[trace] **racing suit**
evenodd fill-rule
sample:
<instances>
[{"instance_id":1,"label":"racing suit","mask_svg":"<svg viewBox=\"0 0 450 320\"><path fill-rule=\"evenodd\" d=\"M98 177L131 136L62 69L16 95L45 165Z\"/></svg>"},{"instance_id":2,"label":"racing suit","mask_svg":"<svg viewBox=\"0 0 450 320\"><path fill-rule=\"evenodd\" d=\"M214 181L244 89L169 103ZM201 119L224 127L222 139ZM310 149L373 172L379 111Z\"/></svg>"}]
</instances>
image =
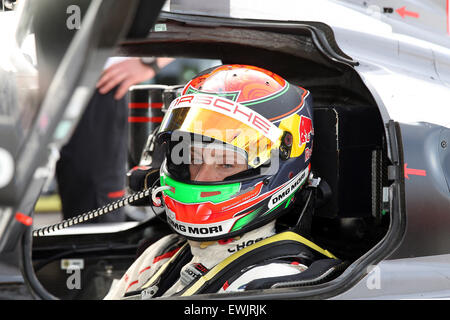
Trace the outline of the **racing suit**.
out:
<instances>
[{"instance_id":1,"label":"racing suit","mask_svg":"<svg viewBox=\"0 0 450 320\"><path fill-rule=\"evenodd\" d=\"M188 240L189 247L193 258L182 268L178 280L161 296L172 296L180 292L193 281L225 259L238 251L269 237L275 234L275 220L268 224L233 239L205 242L199 242ZM182 237L176 234L172 234L162 238L147 248L131 266L120 280L112 285L109 292L104 299L108 300L119 299L143 286L180 248L178 244ZM225 281L217 293L237 292L245 290L246 284L255 279L297 274L307 269L306 265L296 262L288 263L276 261L271 263L253 266L232 281Z\"/></svg>"}]
</instances>

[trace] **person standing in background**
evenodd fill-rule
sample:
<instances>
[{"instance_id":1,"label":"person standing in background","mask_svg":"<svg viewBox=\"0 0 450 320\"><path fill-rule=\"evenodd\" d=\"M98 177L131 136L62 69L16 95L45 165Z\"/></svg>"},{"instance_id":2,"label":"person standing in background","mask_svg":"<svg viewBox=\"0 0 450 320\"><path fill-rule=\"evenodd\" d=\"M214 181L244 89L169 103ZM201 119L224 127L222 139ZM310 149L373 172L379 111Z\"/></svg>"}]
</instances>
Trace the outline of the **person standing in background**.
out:
<instances>
[{"instance_id":1,"label":"person standing in background","mask_svg":"<svg viewBox=\"0 0 450 320\"><path fill-rule=\"evenodd\" d=\"M61 149L60 156L56 166L56 178L62 207L63 219L67 219L103 206L120 198L125 194L125 184L127 156L128 114L126 95L130 87L153 78L159 70L174 60L170 58L130 58L109 58L103 72L96 86L96 90L85 110L72 136L66 145ZM125 221L126 217L122 208L113 214L102 216L92 220L92 222L114 222Z\"/></svg>"}]
</instances>

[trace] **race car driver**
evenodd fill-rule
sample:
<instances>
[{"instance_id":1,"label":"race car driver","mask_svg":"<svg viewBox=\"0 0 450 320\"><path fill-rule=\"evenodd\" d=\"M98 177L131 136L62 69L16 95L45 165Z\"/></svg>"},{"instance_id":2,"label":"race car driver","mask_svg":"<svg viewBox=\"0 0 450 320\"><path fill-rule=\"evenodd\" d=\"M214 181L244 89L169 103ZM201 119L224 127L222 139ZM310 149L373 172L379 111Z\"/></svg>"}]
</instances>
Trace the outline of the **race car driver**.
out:
<instances>
[{"instance_id":1,"label":"race car driver","mask_svg":"<svg viewBox=\"0 0 450 320\"><path fill-rule=\"evenodd\" d=\"M310 197L305 200L301 211L294 204L294 198L312 188L310 159L314 136L311 94L308 90L295 86L276 74L261 68L245 65L223 65L206 70L192 79L184 88L181 96L174 100L162 122L157 138L165 147L165 159L158 173L159 187L153 188L152 195L154 205L164 205L168 223L174 232L149 246L130 267L121 279L112 286L105 299L117 299L136 294L146 297L175 296L188 296L193 294L231 292L275 287L301 281L317 281L317 275L340 265L341 261L298 233L301 217L307 212ZM280 230L276 222L285 214L295 216L299 223L291 229Z\"/></svg>"}]
</instances>

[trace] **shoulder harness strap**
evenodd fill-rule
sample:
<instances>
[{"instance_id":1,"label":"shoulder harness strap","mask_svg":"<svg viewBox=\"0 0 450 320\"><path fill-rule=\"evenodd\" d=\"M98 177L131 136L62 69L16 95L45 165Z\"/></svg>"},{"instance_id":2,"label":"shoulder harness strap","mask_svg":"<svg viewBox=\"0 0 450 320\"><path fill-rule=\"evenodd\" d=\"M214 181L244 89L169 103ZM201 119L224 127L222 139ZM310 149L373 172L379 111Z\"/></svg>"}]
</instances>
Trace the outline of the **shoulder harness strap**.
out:
<instances>
[{"instance_id":1,"label":"shoulder harness strap","mask_svg":"<svg viewBox=\"0 0 450 320\"><path fill-rule=\"evenodd\" d=\"M305 250L305 246L315 252L319 257L333 259L337 259L333 254L328 251L321 248L312 242L296 233L290 231L286 231L260 241L233 254L210 270L208 273L201 277L191 285L181 292L181 296L190 296L196 294L217 292L230 275L236 272L236 268L242 269L244 267L278 257L295 255Z\"/></svg>"},{"instance_id":2,"label":"shoulder harness strap","mask_svg":"<svg viewBox=\"0 0 450 320\"><path fill-rule=\"evenodd\" d=\"M176 295L185 296L189 296L202 293L213 293L217 292L226 280L232 275L242 269L252 265L276 258L298 256L309 249L313 251L315 256L319 258L337 259L333 254L328 251L323 249L307 239L292 231L286 231L260 241L250 246L238 251L221 262L197 280ZM189 262L186 259L190 251L187 243L185 243L176 254L159 269L141 288L136 294L140 292L142 299L159 296L168 289L171 284L164 280L171 277L175 272L179 277L179 271L184 264Z\"/></svg>"}]
</instances>

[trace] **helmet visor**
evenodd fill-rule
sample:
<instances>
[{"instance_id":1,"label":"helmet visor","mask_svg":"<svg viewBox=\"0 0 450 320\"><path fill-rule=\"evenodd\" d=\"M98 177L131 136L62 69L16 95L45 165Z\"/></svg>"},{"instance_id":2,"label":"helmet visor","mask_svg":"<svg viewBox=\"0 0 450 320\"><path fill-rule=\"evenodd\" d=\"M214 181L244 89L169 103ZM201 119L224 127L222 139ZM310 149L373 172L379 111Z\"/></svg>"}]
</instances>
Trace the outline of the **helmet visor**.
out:
<instances>
[{"instance_id":1,"label":"helmet visor","mask_svg":"<svg viewBox=\"0 0 450 320\"><path fill-rule=\"evenodd\" d=\"M279 148L282 131L268 120L251 109L243 105L221 97L201 94L195 95L186 95L178 98L173 101L161 125L159 132L172 132L171 138L172 142L185 140L185 136L181 133L186 133L201 136L202 141L197 141L201 143L214 141L223 143L234 148L236 161L246 161L249 168L256 168L270 159L272 150ZM188 153L195 156L195 149L199 145L194 143ZM226 147L221 154L230 155ZM177 156L172 152L171 157Z\"/></svg>"}]
</instances>

